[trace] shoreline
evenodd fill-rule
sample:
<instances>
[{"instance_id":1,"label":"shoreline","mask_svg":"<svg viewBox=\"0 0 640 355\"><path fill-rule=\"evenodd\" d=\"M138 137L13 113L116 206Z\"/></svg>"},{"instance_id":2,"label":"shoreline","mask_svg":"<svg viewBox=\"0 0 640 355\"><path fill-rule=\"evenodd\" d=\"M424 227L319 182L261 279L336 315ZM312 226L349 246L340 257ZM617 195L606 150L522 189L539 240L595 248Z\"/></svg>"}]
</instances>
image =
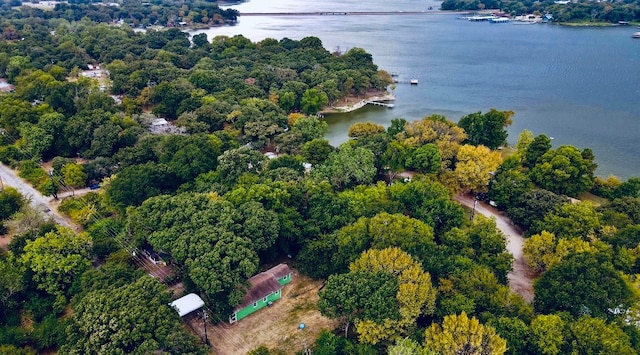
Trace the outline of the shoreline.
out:
<instances>
[{"instance_id":1,"label":"shoreline","mask_svg":"<svg viewBox=\"0 0 640 355\"><path fill-rule=\"evenodd\" d=\"M396 98L393 93L385 92L376 92L369 96L365 95L364 98L355 102L349 102L347 97L347 101L346 105L338 106L326 106L317 113L321 115L332 114L336 114L347 113L355 111L367 105L371 101L392 101Z\"/></svg>"}]
</instances>

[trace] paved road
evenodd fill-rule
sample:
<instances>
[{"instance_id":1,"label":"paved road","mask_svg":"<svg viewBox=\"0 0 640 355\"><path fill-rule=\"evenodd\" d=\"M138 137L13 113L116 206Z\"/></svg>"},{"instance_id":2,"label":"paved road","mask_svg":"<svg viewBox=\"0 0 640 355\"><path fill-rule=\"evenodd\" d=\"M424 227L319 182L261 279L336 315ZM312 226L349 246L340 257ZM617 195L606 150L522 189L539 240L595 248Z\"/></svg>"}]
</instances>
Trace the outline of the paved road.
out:
<instances>
[{"instance_id":1,"label":"paved road","mask_svg":"<svg viewBox=\"0 0 640 355\"><path fill-rule=\"evenodd\" d=\"M57 211L51 203L52 198L44 196L30 185L30 184L22 180L13 170L1 163L0 164L0 177L4 186L10 186L15 188L30 201L30 205L37 210L42 212L53 219L56 223L73 229L78 231L79 227L68 218L57 212Z\"/></svg>"},{"instance_id":2,"label":"paved road","mask_svg":"<svg viewBox=\"0 0 640 355\"><path fill-rule=\"evenodd\" d=\"M513 223L509 218L505 216L497 209L481 201L478 201L475 208L475 213L479 213L487 217L495 217L497 226L505 235L507 239L506 249L514 256L513 269L508 275L509 284L511 289L522 296L526 301L531 302L534 296L532 284L533 278L533 273L525 262L522 251L524 240L523 233ZM472 196L459 194L455 196L455 200L467 207L473 209L474 199Z\"/></svg>"}]
</instances>

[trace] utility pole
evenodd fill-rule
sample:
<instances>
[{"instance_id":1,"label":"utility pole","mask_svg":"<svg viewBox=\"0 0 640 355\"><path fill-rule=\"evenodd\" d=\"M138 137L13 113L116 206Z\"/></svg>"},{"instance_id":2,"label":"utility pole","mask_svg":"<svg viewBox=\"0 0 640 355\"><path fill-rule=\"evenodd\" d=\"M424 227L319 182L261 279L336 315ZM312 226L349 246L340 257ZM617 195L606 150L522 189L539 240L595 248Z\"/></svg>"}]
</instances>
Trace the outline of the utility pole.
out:
<instances>
[{"instance_id":1,"label":"utility pole","mask_svg":"<svg viewBox=\"0 0 640 355\"><path fill-rule=\"evenodd\" d=\"M473 208L470 215L470 220L474 220L473 219L475 212L476 206L478 202L478 200L477 196L474 196L474 199Z\"/></svg>"},{"instance_id":2,"label":"utility pole","mask_svg":"<svg viewBox=\"0 0 640 355\"><path fill-rule=\"evenodd\" d=\"M50 178L52 183L52 194L55 200L58 200L57 191L58 191L53 176L53 169L51 169L49 173Z\"/></svg>"},{"instance_id":3,"label":"utility pole","mask_svg":"<svg viewBox=\"0 0 640 355\"><path fill-rule=\"evenodd\" d=\"M207 310L203 310L202 312L202 316L204 328L205 338L205 342L208 346L209 345L207 333L206 322L207 324L208 315L206 311Z\"/></svg>"}]
</instances>

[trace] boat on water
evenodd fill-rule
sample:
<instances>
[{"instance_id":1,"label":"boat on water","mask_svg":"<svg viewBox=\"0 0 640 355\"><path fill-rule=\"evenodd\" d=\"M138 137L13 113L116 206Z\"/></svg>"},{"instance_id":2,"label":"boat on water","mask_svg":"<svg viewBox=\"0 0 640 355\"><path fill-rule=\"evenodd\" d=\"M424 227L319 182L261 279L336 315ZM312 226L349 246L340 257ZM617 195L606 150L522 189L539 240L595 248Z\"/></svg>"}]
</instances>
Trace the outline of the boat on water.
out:
<instances>
[{"instance_id":1,"label":"boat on water","mask_svg":"<svg viewBox=\"0 0 640 355\"><path fill-rule=\"evenodd\" d=\"M639 38L640 40L640 32L635 32L632 36L632 38Z\"/></svg>"},{"instance_id":2,"label":"boat on water","mask_svg":"<svg viewBox=\"0 0 640 355\"><path fill-rule=\"evenodd\" d=\"M410 84L413 85L417 85L419 83L418 79L412 79L411 81L410 79Z\"/></svg>"}]
</instances>

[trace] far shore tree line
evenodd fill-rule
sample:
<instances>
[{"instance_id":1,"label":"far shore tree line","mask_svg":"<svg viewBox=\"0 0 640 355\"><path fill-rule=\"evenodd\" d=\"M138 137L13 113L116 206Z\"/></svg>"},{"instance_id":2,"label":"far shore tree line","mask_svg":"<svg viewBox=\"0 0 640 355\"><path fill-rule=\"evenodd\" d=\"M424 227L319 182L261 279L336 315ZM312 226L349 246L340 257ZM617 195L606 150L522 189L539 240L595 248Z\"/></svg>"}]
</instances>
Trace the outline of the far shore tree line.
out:
<instances>
[{"instance_id":1,"label":"far shore tree line","mask_svg":"<svg viewBox=\"0 0 640 355\"><path fill-rule=\"evenodd\" d=\"M514 150L504 148L514 112L495 110L467 114L456 123L438 114L415 120L394 119L388 127L362 122L349 127L349 140L335 148L326 141L327 125L314 114L321 108L347 96L385 89L392 81L364 49L354 48L345 53L329 53L318 38L264 40L254 44L243 36L189 39L177 29L143 34L82 20L68 24L47 21L15 27L23 40L5 39L0 42L0 73L15 85L15 92L0 95L0 161L18 169L20 175L47 195L97 183L101 189L61 201L59 209L82 227L81 233L49 222L12 188L0 190L0 232L12 234L8 250L0 255L0 352L27 354L55 350L65 354L108 353L163 353L204 354L208 350L182 328L177 313L166 306L171 298L163 283L146 275L147 270L130 250L148 248L164 252L176 275L188 291L199 293L215 316L225 320L247 291L247 278L286 258L302 273L326 281L316 308L325 316L340 320L340 327L323 332L313 346L315 354L455 354L548 354L581 353L632 354L640 351L640 332L637 327L640 262L640 179L596 178L593 151L569 146L552 147L549 136L523 131ZM452 197L460 192L491 200L526 232L525 260L538 277L534 283L535 301L531 304L509 289L507 276L514 262L494 219L470 215ZM110 72L106 90L96 79L79 76L80 70L98 62ZM179 133L154 135L148 128L156 117L167 118ZM600 197L600 205L568 200L589 193ZM52 23L57 25L54 35L47 30ZM253 353L271 353L263 346ZM269 159L264 152L278 152Z\"/></svg>"},{"instance_id":2,"label":"far shore tree line","mask_svg":"<svg viewBox=\"0 0 640 355\"><path fill-rule=\"evenodd\" d=\"M533 14L552 14L554 22L567 23L604 23L617 24L621 22L629 22L640 23L640 1L636 0L618 1L598 1L582 0L563 3L551 0L539 1L530 1L476 0L444 0L441 6L441 10L475 10L496 9L514 16Z\"/></svg>"}]
</instances>

